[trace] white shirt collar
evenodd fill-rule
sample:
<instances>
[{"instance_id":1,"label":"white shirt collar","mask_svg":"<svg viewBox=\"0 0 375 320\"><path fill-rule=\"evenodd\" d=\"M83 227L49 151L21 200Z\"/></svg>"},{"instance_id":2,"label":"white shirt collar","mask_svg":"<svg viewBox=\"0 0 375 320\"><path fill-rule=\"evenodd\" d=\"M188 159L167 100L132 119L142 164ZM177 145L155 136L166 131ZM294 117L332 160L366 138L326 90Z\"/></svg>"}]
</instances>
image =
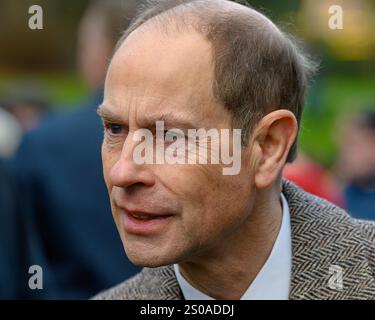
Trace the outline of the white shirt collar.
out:
<instances>
[{"instance_id":1,"label":"white shirt collar","mask_svg":"<svg viewBox=\"0 0 375 320\"><path fill-rule=\"evenodd\" d=\"M283 207L283 215L280 230L269 257L249 287L241 298L241 300L288 300L291 280L292 260L291 235L290 215L288 203L284 195L281 192L281 196ZM177 280L180 286L182 292L186 300L215 300L195 288L189 283L185 279L179 271L179 266L175 263L174 268Z\"/></svg>"}]
</instances>

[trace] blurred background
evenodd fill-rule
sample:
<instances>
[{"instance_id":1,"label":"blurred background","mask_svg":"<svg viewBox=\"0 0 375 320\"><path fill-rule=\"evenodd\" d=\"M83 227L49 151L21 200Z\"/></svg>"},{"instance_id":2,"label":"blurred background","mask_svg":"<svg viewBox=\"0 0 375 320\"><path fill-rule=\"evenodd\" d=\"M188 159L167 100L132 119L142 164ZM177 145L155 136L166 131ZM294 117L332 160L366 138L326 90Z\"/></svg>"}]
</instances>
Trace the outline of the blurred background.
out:
<instances>
[{"instance_id":1,"label":"blurred background","mask_svg":"<svg viewBox=\"0 0 375 320\"><path fill-rule=\"evenodd\" d=\"M55 299L84 299L127 278L139 271L126 258L113 223L101 171L100 148L102 133L101 125L95 111L102 98L102 88L106 68L116 41L133 16L140 0L69 0L18 0L0 0L0 167L0 298ZM375 220L375 0L249 0L250 5L267 15L284 29L302 39L307 49L321 63L320 72L311 84L301 127L298 160L285 169L284 175L310 192L327 199L346 209L355 217ZM43 266L44 290L30 290L28 268L35 264ZM31 30L28 25L31 5L40 5L43 9L43 30ZM343 29L330 30L328 23L331 16L328 9L333 5L340 5L343 10Z\"/></svg>"}]
</instances>

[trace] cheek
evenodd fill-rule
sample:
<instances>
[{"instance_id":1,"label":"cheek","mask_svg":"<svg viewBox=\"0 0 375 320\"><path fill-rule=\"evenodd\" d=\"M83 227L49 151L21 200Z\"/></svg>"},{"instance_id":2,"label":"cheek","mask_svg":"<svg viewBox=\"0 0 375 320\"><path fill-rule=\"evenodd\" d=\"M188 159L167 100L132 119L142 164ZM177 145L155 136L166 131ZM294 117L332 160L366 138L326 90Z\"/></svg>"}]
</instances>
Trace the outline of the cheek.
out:
<instances>
[{"instance_id":1,"label":"cheek","mask_svg":"<svg viewBox=\"0 0 375 320\"><path fill-rule=\"evenodd\" d=\"M119 155L112 150L105 146L104 142L101 149L102 160L103 174L105 183L107 186L108 190L111 190L112 186L112 185L109 178L110 174L110 172L112 168L116 162L119 156Z\"/></svg>"},{"instance_id":2,"label":"cheek","mask_svg":"<svg viewBox=\"0 0 375 320\"><path fill-rule=\"evenodd\" d=\"M108 188L109 183L108 179L110 167L110 158L108 155L107 151L106 151L104 146L102 146L102 152L101 150L102 156L102 160L103 174L105 182Z\"/></svg>"},{"instance_id":3,"label":"cheek","mask_svg":"<svg viewBox=\"0 0 375 320\"><path fill-rule=\"evenodd\" d=\"M217 219L221 221L224 224L241 220L244 215L246 215L246 209L251 198L252 188L249 179L245 179L240 176L222 176L215 188L212 188L211 199L210 204L213 211L217 213Z\"/></svg>"},{"instance_id":4,"label":"cheek","mask_svg":"<svg viewBox=\"0 0 375 320\"><path fill-rule=\"evenodd\" d=\"M231 221L236 221L243 215L251 194L251 188L250 179L246 179L242 175L232 176L226 176L222 175L222 167L218 166L203 166L195 165L193 166L181 165L167 171L159 172L158 176L162 184L174 194L183 208L183 219L185 227L190 229L189 233L193 234L211 232L215 230L220 230L226 223L231 224Z\"/></svg>"},{"instance_id":5,"label":"cheek","mask_svg":"<svg viewBox=\"0 0 375 320\"><path fill-rule=\"evenodd\" d=\"M192 165L164 165L157 168L155 172L158 177L158 179L163 186L165 188L177 197L179 201L185 205L191 206L204 205L208 194L212 192L212 189L217 189L217 178L215 177L216 173L207 168L210 166Z\"/></svg>"}]
</instances>

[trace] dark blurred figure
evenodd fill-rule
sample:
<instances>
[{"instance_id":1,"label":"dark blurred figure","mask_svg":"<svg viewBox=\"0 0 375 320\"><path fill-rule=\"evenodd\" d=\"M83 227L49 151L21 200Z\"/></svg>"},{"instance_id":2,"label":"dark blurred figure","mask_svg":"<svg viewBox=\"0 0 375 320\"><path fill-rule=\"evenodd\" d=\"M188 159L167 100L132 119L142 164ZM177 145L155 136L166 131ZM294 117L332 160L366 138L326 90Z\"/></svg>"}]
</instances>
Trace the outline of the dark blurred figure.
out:
<instances>
[{"instance_id":1,"label":"dark blurred figure","mask_svg":"<svg viewBox=\"0 0 375 320\"><path fill-rule=\"evenodd\" d=\"M346 208L354 217L362 219L375 220L375 112L373 107L373 111L363 111L348 117L342 126L340 137L340 150L337 167L338 174L344 181L346 185L345 192L345 196Z\"/></svg>"},{"instance_id":2,"label":"dark blurred figure","mask_svg":"<svg viewBox=\"0 0 375 320\"><path fill-rule=\"evenodd\" d=\"M0 226L0 258L2 262L0 265L0 299L7 299L16 297L19 289L17 285L20 283L20 279L16 277L22 277L25 282L25 273L21 269L22 261L20 261L21 256L18 253L20 249L19 244L22 233L22 229L20 227L19 215L16 213L20 211L19 203L16 196L16 188L13 177L10 176L9 170L6 170L5 162L0 157L0 215L1 219Z\"/></svg>"},{"instance_id":3,"label":"dark blurred figure","mask_svg":"<svg viewBox=\"0 0 375 320\"><path fill-rule=\"evenodd\" d=\"M20 193L18 201L29 201L21 219L25 225L26 243L26 265L22 268L26 273L30 265L36 264L42 266L44 279L43 290L30 290L26 281L18 294L19 298L73 299L90 297L97 292L113 285L134 274L140 270L124 258L123 248L112 219L108 195L103 181L100 151L103 133L102 126L95 110L102 100L102 86L108 61L120 32L126 28L135 11L135 6L139 1L111 1L94 1L85 14L79 29L78 63L83 77L93 93L91 99L77 112L45 121L39 129L25 135L13 164L27 200Z\"/></svg>"}]
</instances>

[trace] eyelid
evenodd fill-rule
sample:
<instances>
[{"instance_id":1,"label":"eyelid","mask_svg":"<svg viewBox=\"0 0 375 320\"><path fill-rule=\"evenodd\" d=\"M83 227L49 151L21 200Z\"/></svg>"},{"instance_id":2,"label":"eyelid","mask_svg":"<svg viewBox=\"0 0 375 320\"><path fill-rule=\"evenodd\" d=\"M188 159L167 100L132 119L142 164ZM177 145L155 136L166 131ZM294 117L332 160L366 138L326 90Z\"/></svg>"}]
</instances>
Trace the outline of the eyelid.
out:
<instances>
[{"instance_id":1,"label":"eyelid","mask_svg":"<svg viewBox=\"0 0 375 320\"><path fill-rule=\"evenodd\" d=\"M105 122L104 125L105 131L108 136L117 137L125 135L127 135L129 130L127 126L119 123L109 122ZM113 125L121 127L121 132L119 133L113 133L111 130L111 126L113 126Z\"/></svg>"},{"instance_id":2,"label":"eyelid","mask_svg":"<svg viewBox=\"0 0 375 320\"><path fill-rule=\"evenodd\" d=\"M166 138L166 134L170 134L171 135L170 138L174 138L169 140L171 141L175 141L174 137L175 138L177 139L180 138L186 139L186 135L185 132L182 131L182 134L180 131L172 130L174 129L170 129L168 130L164 130L164 139L167 140ZM181 130L180 128L179 130Z\"/></svg>"},{"instance_id":3,"label":"eyelid","mask_svg":"<svg viewBox=\"0 0 375 320\"><path fill-rule=\"evenodd\" d=\"M108 119L102 118L102 122L107 125L115 124L118 125L122 125L118 122L114 121Z\"/></svg>"},{"instance_id":4,"label":"eyelid","mask_svg":"<svg viewBox=\"0 0 375 320\"><path fill-rule=\"evenodd\" d=\"M174 141L175 136L176 138L176 134L174 134L174 132L167 130L165 131L164 132L164 140L173 141Z\"/></svg>"},{"instance_id":5,"label":"eyelid","mask_svg":"<svg viewBox=\"0 0 375 320\"><path fill-rule=\"evenodd\" d=\"M106 119L102 119L103 125L107 127L111 125L117 125L122 127L126 129L129 127L125 124L115 121L108 120Z\"/></svg>"}]
</instances>

